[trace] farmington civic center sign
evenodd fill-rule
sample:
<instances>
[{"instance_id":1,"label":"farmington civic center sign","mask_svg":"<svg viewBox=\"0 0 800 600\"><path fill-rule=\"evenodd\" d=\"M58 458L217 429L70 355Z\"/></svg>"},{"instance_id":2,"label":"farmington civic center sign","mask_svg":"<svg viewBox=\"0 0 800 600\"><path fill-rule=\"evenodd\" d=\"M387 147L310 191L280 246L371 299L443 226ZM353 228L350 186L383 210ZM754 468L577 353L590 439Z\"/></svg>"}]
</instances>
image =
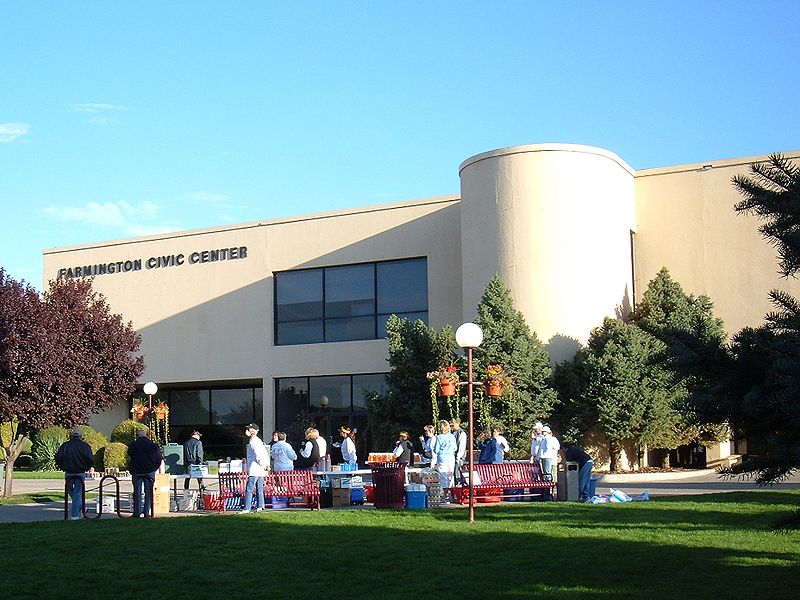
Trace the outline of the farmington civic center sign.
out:
<instances>
[{"instance_id":1,"label":"farmington civic center sign","mask_svg":"<svg viewBox=\"0 0 800 600\"><path fill-rule=\"evenodd\" d=\"M145 259L137 259L121 261L116 261L63 268L59 269L57 278L79 278L140 271L144 268L149 270L153 269L173 267L181 267L186 264L193 265L206 263L247 259L247 246L239 246L219 249L194 251L188 254L183 253L157 256L152 256Z\"/></svg>"}]
</instances>

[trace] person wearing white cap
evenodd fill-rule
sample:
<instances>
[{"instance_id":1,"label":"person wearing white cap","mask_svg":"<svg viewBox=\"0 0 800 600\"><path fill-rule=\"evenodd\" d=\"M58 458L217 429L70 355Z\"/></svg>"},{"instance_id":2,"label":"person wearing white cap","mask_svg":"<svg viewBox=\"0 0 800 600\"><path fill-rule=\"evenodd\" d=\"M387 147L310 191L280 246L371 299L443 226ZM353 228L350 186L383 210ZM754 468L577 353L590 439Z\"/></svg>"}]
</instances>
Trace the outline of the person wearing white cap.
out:
<instances>
[{"instance_id":1,"label":"person wearing white cap","mask_svg":"<svg viewBox=\"0 0 800 600\"><path fill-rule=\"evenodd\" d=\"M244 508L241 513L246 514L251 512L252 499L254 490L257 497L257 512L263 511L265 504L263 479L270 467L270 453L262 440L258 437L259 427L255 423L251 423L245 427L245 433L249 439L247 446L248 479L246 487Z\"/></svg>"},{"instance_id":2,"label":"person wearing white cap","mask_svg":"<svg viewBox=\"0 0 800 600\"><path fill-rule=\"evenodd\" d=\"M554 481L556 480L556 473L558 454L560 448L560 444L557 438L552 435L552 430L547 424L542 427L543 437L540 446L540 457L542 465L542 471L545 475L549 473Z\"/></svg>"},{"instance_id":3,"label":"person wearing white cap","mask_svg":"<svg viewBox=\"0 0 800 600\"><path fill-rule=\"evenodd\" d=\"M543 425L539 420L534 425L533 431L531 435L531 440L530 463L534 464L538 464L541 469L540 450L543 437L542 431Z\"/></svg>"}]
</instances>

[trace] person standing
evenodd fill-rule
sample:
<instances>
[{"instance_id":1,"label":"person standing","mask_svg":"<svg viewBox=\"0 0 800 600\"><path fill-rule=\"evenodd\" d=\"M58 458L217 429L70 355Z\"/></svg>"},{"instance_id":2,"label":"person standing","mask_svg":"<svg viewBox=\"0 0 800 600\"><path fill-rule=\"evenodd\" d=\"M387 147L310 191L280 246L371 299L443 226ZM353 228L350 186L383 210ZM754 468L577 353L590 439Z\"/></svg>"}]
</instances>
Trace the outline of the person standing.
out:
<instances>
[{"instance_id":1,"label":"person standing","mask_svg":"<svg viewBox=\"0 0 800 600\"><path fill-rule=\"evenodd\" d=\"M350 428L346 426L342 426L339 431L342 438L341 447L343 462L353 467L357 467L357 457L355 444L351 437L352 433Z\"/></svg>"},{"instance_id":2,"label":"person standing","mask_svg":"<svg viewBox=\"0 0 800 600\"><path fill-rule=\"evenodd\" d=\"M480 452L478 463L481 464L503 464L503 453L502 449L494 436L490 436L487 431L482 431L479 436L478 441L478 445Z\"/></svg>"},{"instance_id":3,"label":"person standing","mask_svg":"<svg viewBox=\"0 0 800 600\"><path fill-rule=\"evenodd\" d=\"M454 473L454 482L459 483L462 478L461 467L464 463L468 447L467 434L462 430L460 420L457 418L453 418L450 423L451 427L451 432L456 442L455 462Z\"/></svg>"},{"instance_id":4,"label":"person standing","mask_svg":"<svg viewBox=\"0 0 800 600\"><path fill-rule=\"evenodd\" d=\"M432 459L433 448L435 441L435 429L433 425L425 425L423 428L424 435L419 438L421 446L420 459L420 465L430 464Z\"/></svg>"},{"instance_id":5,"label":"person standing","mask_svg":"<svg viewBox=\"0 0 800 600\"><path fill-rule=\"evenodd\" d=\"M249 439L247 446L248 480L246 487L244 508L242 514L251 513L252 499L254 489L257 495L257 505L256 512L263 511L265 504L263 479L270 467L270 454L264 442L258 437L259 427L252 422L245 428L245 433Z\"/></svg>"},{"instance_id":6,"label":"person standing","mask_svg":"<svg viewBox=\"0 0 800 600\"><path fill-rule=\"evenodd\" d=\"M311 469L316 465L320 458L319 439L318 435L315 435L316 429L310 427L305 430L305 441L299 453L299 458L297 460L296 468L302 470Z\"/></svg>"},{"instance_id":7,"label":"person standing","mask_svg":"<svg viewBox=\"0 0 800 600\"><path fill-rule=\"evenodd\" d=\"M407 431L401 431L395 445L393 452L396 462L410 464L408 465L413 465L413 445L409 440L409 435Z\"/></svg>"},{"instance_id":8,"label":"person standing","mask_svg":"<svg viewBox=\"0 0 800 600\"><path fill-rule=\"evenodd\" d=\"M187 475L190 475L192 465L202 465L204 458L204 453L202 441L200 439L201 433L195 429L187 441L183 444L184 463ZM186 477L184 481L184 490L189 490L191 477ZM201 490L203 487L203 481L202 477L198 477L198 485Z\"/></svg>"},{"instance_id":9,"label":"person standing","mask_svg":"<svg viewBox=\"0 0 800 600\"><path fill-rule=\"evenodd\" d=\"M157 445L148 438L149 430L145 428L137 431L137 438L128 446L129 467L133 480L134 487L133 510L134 515L143 518L152 516L153 498L153 490L155 475L162 463L163 457Z\"/></svg>"},{"instance_id":10,"label":"person standing","mask_svg":"<svg viewBox=\"0 0 800 600\"><path fill-rule=\"evenodd\" d=\"M498 426L492 427L492 435L501 449L503 453L503 458L505 458L505 454L509 452L511 448L509 443L506 438L502 434L502 429Z\"/></svg>"},{"instance_id":11,"label":"person standing","mask_svg":"<svg viewBox=\"0 0 800 600\"><path fill-rule=\"evenodd\" d=\"M287 436L286 432L276 432L277 441L274 442L271 447L271 453L273 468L276 471L290 471L294 469L294 461L298 458L296 452L286 440Z\"/></svg>"},{"instance_id":12,"label":"person standing","mask_svg":"<svg viewBox=\"0 0 800 600\"><path fill-rule=\"evenodd\" d=\"M545 424L542 429L543 436L540 447L540 455L542 466L542 471L544 475L550 474L552 481L556 481L556 473L558 454L560 448L560 444L557 438L552 435L552 429Z\"/></svg>"},{"instance_id":13,"label":"person standing","mask_svg":"<svg viewBox=\"0 0 800 600\"><path fill-rule=\"evenodd\" d=\"M563 448L563 452L565 460L571 462L577 462L579 466L579 501L585 501L589 499L589 491L591 475L593 467L593 460L584 450L574 445L568 444Z\"/></svg>"},{"instance_id":14,"label":"person standing","mask_svg":"<svg viewBox=\"0 0 800 600\"><path fill-rule=\"evenodd\" d=\"M60 446L55 455L55 462L58 468L64 471L66 491L71 500L70 520L79 520L83 518L84 506L84 480L87 472L93 472L94 457L89 444L84 441L80 428L74 428L71 433L70 438Z\"/></svg>"},{"instance_id":15,"label":"person standing","mask_svg":"<svg viewBox=\"0 0 800 600\"><path fill-rule=\"evenodd\" d=\"M543 437L542 431L543 425L540 421L535 422L531 438L530 463L538 465L541 472L541 462L540 458L541 444Z\"/></svg>"},{"instance_id":16,"label":"person standing","mask_svg":"<svg viewBox=\"0 0 800 600\"><path fill-rule=\"evenodd\" d=\"M451 496L451 489L453 486L453 476L455 465L455 449L456 451L455 439L451 433L449 421L441 420L439 423L439 429L440 433L436 436L433 448L431 467L438 470L440 479L441 486L445 492L445 501L448 501Z\"/></svg>"}]
</instances>

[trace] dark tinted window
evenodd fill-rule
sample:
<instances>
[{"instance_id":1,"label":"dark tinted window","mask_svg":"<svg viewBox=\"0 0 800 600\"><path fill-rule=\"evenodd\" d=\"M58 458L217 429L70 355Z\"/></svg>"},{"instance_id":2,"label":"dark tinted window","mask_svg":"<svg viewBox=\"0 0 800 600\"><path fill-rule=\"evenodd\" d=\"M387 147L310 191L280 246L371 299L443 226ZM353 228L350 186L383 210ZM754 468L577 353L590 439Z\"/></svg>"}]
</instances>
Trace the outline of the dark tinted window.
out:
<instances>
[{"instance_id":1,"label":"dark tinted window","mask_svg":"<svg viewBox=\"0 0 800 600\"><path fill-rule=\"evenodd\" d=\"M385 338L385 323L391 313L412 320L420 319L427 324L428 306L427 263L425 258L409 259L275 273L275 344L283 345Z\"/></svg>"}]
</instances>

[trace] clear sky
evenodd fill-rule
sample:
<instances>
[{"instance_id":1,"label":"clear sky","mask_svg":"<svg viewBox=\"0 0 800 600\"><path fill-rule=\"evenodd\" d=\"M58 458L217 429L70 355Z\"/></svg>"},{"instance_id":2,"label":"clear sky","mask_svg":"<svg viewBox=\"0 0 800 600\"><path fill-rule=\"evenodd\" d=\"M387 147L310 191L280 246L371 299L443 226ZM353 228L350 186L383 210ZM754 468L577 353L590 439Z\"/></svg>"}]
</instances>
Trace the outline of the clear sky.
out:
<instances>
[{"instance_id":1,"label":"clear sky","mask_svg":"<svg viewBox=\"0 0 800 600\"><path fill-rule=\"evenodd\" d=\"M7 0L0 5L0 193L1 210L0 267L42 289L42 249L397 201L459 192L458 165L479 152L515 145L554 142L596 145L616 153L637 169L800 149L799 1L559 1L555 2L236 1L47 2Z\"/></svg>"}]
</instances>

